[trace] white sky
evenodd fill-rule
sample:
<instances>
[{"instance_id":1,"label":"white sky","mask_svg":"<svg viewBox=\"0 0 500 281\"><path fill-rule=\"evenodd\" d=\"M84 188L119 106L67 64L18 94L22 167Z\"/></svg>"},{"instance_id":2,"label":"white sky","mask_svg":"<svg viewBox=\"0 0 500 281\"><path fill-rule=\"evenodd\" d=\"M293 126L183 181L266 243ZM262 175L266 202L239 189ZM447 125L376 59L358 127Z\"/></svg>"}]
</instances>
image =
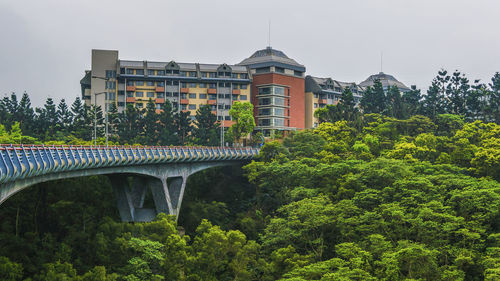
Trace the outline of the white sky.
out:
<instances>
[{"instance_id":1,"label":"white sky","mask_svg":"<svg viewBox=\"0 0 500 281\"><path fill-rule=\"evenodd\" d=\"M249 1L223 0L176 1L166 0L145 1L73 0L0 0L0 98L13 91L21 94L27 90L34 106L40 106L49 95L57 100L65 98L71 102L81 94L79 81L90 66L91 48L120 50L120 59L127 59L211 63L237 63L267 45L269 18L272 23L271 45L307 67L307 74L345 81L361 82L370 75L380 71L380 52L383 51L383 71L393 75L408 86L414 84L425 91L440 68L463 71L471 79L479 79L488 83L495 72L500 71L500 0L361 0L339 1L253 0Z\"/></svg>"}]
</instances>

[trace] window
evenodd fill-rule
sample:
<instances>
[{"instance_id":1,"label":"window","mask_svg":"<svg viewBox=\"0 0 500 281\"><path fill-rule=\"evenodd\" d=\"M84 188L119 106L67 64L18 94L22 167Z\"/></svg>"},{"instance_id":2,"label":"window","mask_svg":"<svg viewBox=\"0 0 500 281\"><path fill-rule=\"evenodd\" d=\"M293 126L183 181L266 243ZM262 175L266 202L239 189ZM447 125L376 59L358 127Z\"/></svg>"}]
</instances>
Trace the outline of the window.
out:
<instances>
[{"instance_id":1,"label":"window","mask_svg":"<svg viewBox=\"0 0 500 281\"><path fill-rule=\"evenodd\" d=\"M173 84L171 85L178 86L179 85L179 81L173 81Z\"/></svg>"},{"instance_id":2,"label":"window","mask_svg":"<svg viewBox=\"0 0 500 281\"><path fill-rule=\"evenodd\" d=\"M143 97L144 95L144 93L142 92L136 92L135 96L138 97Z\"/></svg>"},{"instance_id":3,"label":"window","mask_svg":"<svg viewBox=\"0 0 500 281\"><path fill-rule=\"evenodd\" d=\"M109 92L105 95L107 96L107 100L115 100L116 98L116 96L114 92Z\"/></svg>"},{"instance_id":4,"label":"window","mask_svg":"<svg viewBox=\"0 0 500 281\"><path fill-rule=\"evenodd\" d=\"M240 73L240 79L247 79L247 74L246 73L242 73L241 75Z\"/></svg>"},{"instance_id":5,"label":"window","mask_svg":"<svg viewBox=\"0 0 500 281\"><path fill-rule=\"evenodd\" d=\"M127 93L127 97L134 97L134 92L128 91Z\"/></svg>"},{"instance_id":6,"label":"window","mask_svg":"<svg viewBox=\"0 0 500 281\"><path fill-rule=\"evenodd\" d=\"M125 103L123 102L119 102L117 103L119 107L121 107L125 106Z\"/></svg>"},{"instance_id":7,"label":"window","mask_svg":"<svg viewBox=\"0 0 500 281\"><path fill-rule=\"evenodd\" d=\"M261 98L263 99L259 99L259 105L267 105L271 104L271 98Z\"/></svg>"},{"instance_id":8,"label":"window","mask_svg":"<svg viewBox=\"0 0 500 281\"><path fill-rule=\"evenodd\" d=\"M157 98L164 98L164 93L157 93Z\"/></svg>"},{"instance_id":9,"label":"window","mask_svg":"<svg viewBox=\"0 0 500 281\"><path fill-rule=\"evenodd\" d=\"M206 72L200 72L200 76L203 77L207 77L208 75L208 73Z\"/></svg>"},{"instance_id":10,"label":"window","mask_svg":"<svg viewBox=\"0 0 500 281\"><path fill-rule=\"evenodd\" d=\"M282 118L274 118L274 126L284 126L285 122L284 124L284 119Z\"/></svg>"},{"instance_id":11,"label":"window","mask_svg":"<svg viewBox=\"0 0 500 281\"><path fill-rule=\"evenodd\" d=\"M209 73L209 78L216 78L216 73L214 72L209 72L208 75Z\"/></svg>"},{"instance_id":12,"label":"window","mask_svg":"<svg viewBox=\"0 0 500 281\"><path fill-rule=\"evenodd\" d=\"M223 99L224 98L224 94L218 94L218 98Z\"/></svg>"},{"instance_id":13,"label":"window","mask_svg":"<svg viewBox=\"0 0 500 281\"><path fill-rule=\"evenodd\" d=\"M149 69L148 70L148 75L154 76L155 74L155 70Z\"/></svg>"},{"instance_id":14,"label":"window","mask_svg":"<svg viewBox=\"0 0 500 281\"><path fill-rule=\"evenodd\" d=\"M211 105L210 107L211 111L216 111L217 109L216 105Z\"/></svg>"},{"instance_id":15,"label":"window","mask_svg":"<svg viewBox=\"0 0 500 281\"><path fill-rule=\"evenodd\" d=\"M238 78L238 74L237 73L233 73L231 76L232 78L236 78L237 79Z\"/></svg>"},{"instance_id":16,"label":"window","mask_svg":"<svg viewBox=\"0 0 500 281\"><path fill-rule=\"evenodd\" d=\"M196 88L197 84L196 86L196 83L189 83L189 88Z\"/></svg>"},{"instance_id":17,"label":"window","mask_svg":"<svg viewBox=\"0 0 500 281\"><path fill-rule=\"evenodd\" d=\"M179 75L185 77L187 77L187 72L185 71L179 71Z\"/></svg>"},{"instance_id":18,"label":"window","mask_svg":"<svg viewBox=\"0 0 500 281\"><path fill-rule=\"evenodd\" d=\"M209 94L209 100L216 100L217 99L217 95L215 94Z\"/></svg>"},{"instance_id":19,"label":"window","mask_svg":"<svg viewBox=\"0 0 500 281\"><path fill-rule=\"evenodd\" d=\"M240 89L247 89L248 85L246 84L241 84L240 87Z\"/></svg>"},{"instance_id":20,"label":"window","mask_svg":"<svg viewBox=\"0 0 500 281\"><path fill-rule=\"evenodd\" d=\"M179 97L179 92L174 92L172 93L173 97Z\"/></svg>"},{"instance_id":21,"label":"window","mask_svg":"<svg viewBox=\"0 0 500 281\"><path fill-rule=\"evenodd\" d=\"M116 76L116 71L112 70L106 70L106 74L105 74L106 76L104 77L109 78L115 78Z\"/></svg>"},{"instance_id":22,"label":"window","mask_svg":"<svg viewBox=\"0 0 500 281\"><path fill-rule=\"evenodd\" d=\"M274 115L279 116L284 116L285 114L285 110L282 108L274 108Z\"/></svg>"},{"instance_id":23,"label":"window","mask_svg":"<svg viewBox=\"0 0 500 281\"><path fill-rule=\"evenodd\" d=\"M157 110L161 109L161 104L156 104L156 108Z\"/></svg>"},{"instance_id":24,"label":"window","mask_svg":"<svg viewBox=\"0 0 500 281\"><path fill-rule=\"evenodd\" d=\"M258 68L256 69L256 73L263 73L270 72L270 67L261 67L263 68Z\"/></svg>"},{"instance_id":25,"label":"window","mask_svg":"<svg viewBox=\"0 0 500 281\"><path fill-rule=\"evenodd\" d=\"M157 73L158 76L164 76L165 75L165 71L163 70L158 70Z\"/></svg>"},{"instance_id":26,"label":"window","mask_svg":"<svg viewBox=\"0 0 500 281\"><path fill-rule=\"evenodd\" d=\"M191 110L195 110L196 108L196 104L189 104L189 109Z\"/></svg>"},{"instance_id":27,"label":"window","mask_svg":"<svg viewBox=\"0 0 500 281\"><path fill-rule=\"evenodd\" d=\"M229 110L231 107L231 105L226 105L225 104L224 109Z\"/></svg>"},{"instance_id":28,"label":"window","mask_svg":"<svg viewBox=\"0 0 500 281\"><path fill-rule=\"evenodd\" d=\"M124 91L118 91L118 94L119 96L123 96L125 94Z\"/></svg>"},{"instance_id":29,"label":"window","mask_svg":"<svg viewBox=\"0 0 500 281\"><path fill-rule=\"evenodd\" d=\"M314 108L318 108L318 104L316 103L314 103Z\"/></svg>"},{"instance_id":30,"label":"window","mask_svg":"<svg viewBox=\"0 0 500 281\"><path fill-rule=\"evenodd\" d=\"M223 77L224 76L224 72L218 72L218 77Z\"/></svg>"},{"instance_id":31,"label":"window","mask_svg":"<svg viewBox=\"0 0 500 281\"><path fill-rule=\"evenodd\" d=\"M234 89L238 89L239 87L239 85L237 84L233 84L232 88Z\"/></svg>"},{"instance_id":32,"label":"window","mask_svg":"<svg viewBox=\"0 0 500 281\"><path fill-rule=\"evenodd\" d=\"M152 81L147 81L146 84L148 86L154 86L154 82Z\"/></svg>"},{"instance_id":33,"label":"window","mask_svg":"<svg viewBox=\"0 0 500 281\"><path fill-rule=\"evenodd\" d=\"M181 84L181 88L187 88L187 83L183 82Z\"/></svg>"},{"instance_id":34,"label":"window","mask_svg":"<svg viewBox=\"0 0 500 281\"><path fill-rule=\"evenodd\" d=\"M269 108L262 108L264 109L259 109L258 113L260 116L264 116L271 115L271 109Z\"/></svg>"},{"instance_id":35,"label":"window","mask_svg":"<svg viewBox=\"0 0 500 281\"><path fill-rule=\"evenodd\" d=\"M274 94L279 95L285 95L285 89L282 87L273 87L274 89Z\"/></svg>"},{"instance_id":36,"label":"window","mask_svg":"<svg viewBox=\"0 0 500 281\"><path fill-rule=\"evenodd\" d=\"M136 86L143 86L144 85L144 81L136 81Z\"/></svg>"},{"instance_id":37,"label":"window","mask_svg":"<svg viewBox=\"0 0 500 281\"><path fill-rule=\"evenodd\" d=\"M181 110L186 110L187 109L187 105L185 104L181 104Z\"/></svg>"},{"instance_id":38,"label":"window","mask_svg":"<svg viewBox=\"0 0 500 281\"><path fill-rule=\"evenodd\" d=\"M274 104L280 106L285 106L285 99L283 98L274 98Z\"/></svg>"},{"instance_id":39,"label":"window","mask_svg":"<svg viewBox=\"0 0 500 281\"><path fill-rule=\"evenodd\" d=\"M120 74L125 74L125 70L126 72L125 68L120 68Z\"/></svg>"},{"instance_id":40,"label":"window","mask_svg":"<svg viewBox=\"0 0 500 281\"><path fill-rule=\"evenodd\" d=\"M143 108L143 103L136 103L136 107L139 108Z\"/></svg>"},{"instance_id":41,"label":"window","mask_svg":"<svg viewBox=\"0 0 500 281\"><path fill-rule=\"evenodd\" d=\"M166 92L166 96L169 97L173 96L172 95L172 93L170 92Z\"/></svg>"},{"instance_id":42,"label":"window","mask_svg":"<svg viewBox=\"0 0 500 281\"><path fill-rule=\"evenodd\" d=\"M181 99L186 99L187 98L187 94L186 93L182 93L181 95Z\"/></svg>"},{"instance_id":43,"label":"window","mask_svg":"<svg viewBox=\"0 0 500 281\"><path fill-rule=\"evenodd\" d=\"M232 95L232 100L234 100L234 101L238 100L238 95Z\"/></svg>"},{"instance_id":44,"label":"window","mask_svg":"<svg viewBox=\"0 0 500 281\"><path fill-rule=\"evenodd\" d=\"M196 95L194 92L193 94L189 94L189 98L192 99L196 99Z\"/></svg>"},{"instance_id":45,"label":"window","mask_svg":"<svg viewBox=\"0 0 500 281\"><path fill-rule=\"evenodd\" d=\"M160 87L164 87L164 82L157 82L157 86Z\"/></svg>"},{"instance_id":46,"label":"window","mask_svg":"<svg viewBox=\"0 0 500 281\"><path fill-rule=\"evenodd\" d=\"M189 71L191 72L187 72L189 73L189 77L196 77L196 71Z\"/></svg>"},{"instance_id":47,"label":"window","mask_svg":"<svg viewBox=\"0 0 500 281\"><path fill-rule=\"evenodd\" d=\"M225 98L227 99L231 99L231 94L225 94L224 97Z\"/></svg>"},{"instance_id":48,"label":"window","mask_svg":"<svg viewBox=\"0 0 500 281\"><path fill-rule=\"evenodd\" d=\"M108 89L115 89L116 87L116 83L113 81L106 81L105 84L105 88Z\"/></svg>"},{"instance_id":49,"label":"window","mask_svg":"<svg viewBox=\"0 0 500 281\"><path fill-rule=\"evenodd\" d=\"M225 116L225 120L231 120L231 116Z\"/></svg>"},{"instance_id":50,"label":"window","mask_svg":"<svg viewBox=\"0 0 500 281\"><path fill-rule=\"evenodd\" d=\"M147 97L150 98L154 98L155 97L155 93L153 92L147 92Z\"/></svg>"},{"instance_id":51,"label":"window","mask_svg":"<svg viewBox=\"0 0 500 281\"><path fill-rule=\"evenodd\" d=\"M226 88L230 88L231 87L231 83L225 83L225 86Z\"/></svg>"},{"instance_id":52,"label":"window","mask_svg":"<svg viewBox=\"0 0 500 281\"><path fill-rule=\"evenodd\" d=\"M209 83L208 85L210 89L215 89L216 87L216 83Z\"/></svg>"},{"instance_id":53,"label":"window","mask_svg":"<svg viewBox=\"0 0 500 281\"><path fill-rule=\"evenodd\" d=\"M202 99L207 99L207 94L199 94L199 98Z\"/></svg>"},{"instance_id":54,"label":"window","mask_svg":"<svg viewBox=\"0 0 500 281\"><path fill-rule=\"evenodd\" d=\"M284 68L280 67L275 67L275 72L280 73L284 73L285 72Z\"/></svg>"},{"instance_id":55,"label":"window","mask_svg":"<svg viewBox=\"0 0 500 281\"><path fill-rule=\"evenodd\" d=\"M132 69L126 69L126 74L134 75L132 74L134 74L134 70Z\"/></svg>"},{"instance_id":56,"label":"window","mask_svg":"<svg viewBox=\"0 0 500 281\"><path fill-rule=\"evenodd\" d=\"M216 107L218 107L218 109L224 109L224 105L222 104L220 104Z\"/></svg>"},{"instance_id":57,"label":"window","mask_svg":"<svg viewBox=\"0 0 500 281\"><path fill-rule=\"evenodd\" d=\"M247 95L240 95L240 100L247 100Z\"/></svg>"},{"instance_id":58,"label":"window","mask_svg":"<svg viewBox=\"0 0 500 281\"><path fill-rule=\"evenodd\" d=\"M258 125L261 126L270 126L270 119L259 119L258 121Z\"/></svg>"},{"instance_id":59,"label":"window","mask_svg":"<svg viewBox=\"0 0 500 281\"><path fill-rule=\"evenodd\" d=\"M128 80L127 82L127 86L134 86L134 81Z\"/></svg>"},{"instance_id":60,"label":"window","mask_svg":"<svg viewBox=\"0 0 500 281\"><path fill-rule=\"evenodd\" d=\"M142 69L136 69L136 75L144 75L144 70Z\"/></svg>"},{"instance_id":61,"label":"window","mask_svg":"<svg viewBox=\"0 0 500 281\"><path fill-rule=\"evenodd\" d=\"M217 119L220 121L222 121L223 117L221 116L217 116Z\"/></svg>"},{"instance_id":62,"label":"window","mask_svg":"<svg viewBox=\"0 0 500 281\"><path fill-rule=\"evenodd\" d=\"M300 71L296 71L295 69L294 74L296 76L302 77L300 76L302 76L302 72Z\"/></svg>"},{"instance_id":63,"label":"window","mask_svg":"<svg viewBox=\"0 0 500 281\"><path fill-rule=\"evenodd\" d=\"M206 86L207 88L206 83L199 83L199 88L206 88Z\"/></svg>"}]
</instances>

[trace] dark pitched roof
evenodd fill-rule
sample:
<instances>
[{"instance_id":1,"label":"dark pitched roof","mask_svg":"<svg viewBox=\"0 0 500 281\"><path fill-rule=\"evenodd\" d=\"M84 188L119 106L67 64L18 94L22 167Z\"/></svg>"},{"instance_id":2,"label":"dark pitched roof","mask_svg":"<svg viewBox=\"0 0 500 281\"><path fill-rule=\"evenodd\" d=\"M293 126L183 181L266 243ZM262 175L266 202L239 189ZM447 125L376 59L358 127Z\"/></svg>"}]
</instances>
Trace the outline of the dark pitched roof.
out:
<instances>
[{"instance_id":1,"label":"dark pitched roof","mask_svg":"<svg viewBox=\"0 0 500 281\"><path fill-rule=\"evenodd\" d=\"M394 76L380 72L380 73L369 76L366 80L360 83L359 85L363 87L373 86L376 79L380 80L381 84L385 90L391 86L397 86L400 90L401 91L407 91L411 89L401 82L397 80Z\"/></svg>"},{"instance_id":2,"label":"dark pitched roof","mask_svg":"<svg viewBox=\"0 0 500 281\"><path fill-rule=\"evenodd\" d=\"M267 49L258 50L248 58L245 59L237 65L248 65L250 66L255 65L259 65L265 63L272 63L283 64L303 69L302 71L305 71L305 66L288 57L284 52L274 49L270 47L265 48Z\"/></svg>"}]
</instances>

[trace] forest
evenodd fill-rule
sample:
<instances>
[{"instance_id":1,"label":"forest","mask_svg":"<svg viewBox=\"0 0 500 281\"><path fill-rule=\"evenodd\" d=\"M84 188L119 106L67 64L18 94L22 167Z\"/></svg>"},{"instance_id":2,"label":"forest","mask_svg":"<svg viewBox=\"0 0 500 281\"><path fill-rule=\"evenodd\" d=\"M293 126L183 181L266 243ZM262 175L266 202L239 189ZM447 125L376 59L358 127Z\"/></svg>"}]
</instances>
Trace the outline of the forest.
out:
<instances>
[{"instance_id":1,"label":"forest","mask_svg":"<svg viewBox=\"0 0 500 281\"><path fill-rule=\"evenodd\" d=\"M500 74L496 73L488 84L472 83L458 71L450 74L442 69L424 95L416 88L402 94L395 87L384 91L380 82L367 89L358 107L349 89L344 91L338 104L319 109L315 113L320 122L317 128L293 132L284 137L266 140L257 159L241 167L214 168L192 175L189 179L179 219L162 214L150 223L120 223L112 188L106 176L96 176L41 183L15 195L0 206L0 280L7 280L268 280L500 280ZM86 106L78 99L69 107L62 101L56 106L50 98L42 108L32 109L27 93L18 101L14 94L0 101L0 143L92 144L94 113L99 121L98 143L103 144L102 110ZM162 113L156 113L154 107L142 113L130 106L124 113L109 113L111 144L174 145L218 145L220 132L215 117L201 108L194 119L174 112L167 103ZM244 127L254 129L244 115ZM184 122L199 124L195 126L180 126Z\"/></svg>"}]
</instances>

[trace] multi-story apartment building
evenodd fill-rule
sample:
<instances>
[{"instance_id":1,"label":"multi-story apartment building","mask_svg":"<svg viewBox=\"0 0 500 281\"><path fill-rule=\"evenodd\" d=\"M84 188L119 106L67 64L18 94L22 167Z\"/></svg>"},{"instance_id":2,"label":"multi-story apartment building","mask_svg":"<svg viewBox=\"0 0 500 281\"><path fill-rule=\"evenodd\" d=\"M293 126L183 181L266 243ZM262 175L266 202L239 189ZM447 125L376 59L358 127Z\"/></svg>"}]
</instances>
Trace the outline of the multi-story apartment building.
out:
<instances>
[{"instance_id":1,"label":"multi-story apartment building","mask_svg":"<svg viewBox=\"0 0 500 281\"><path fill-rule=\"evenodd\" d=\"M116 105L119 112L125 110L126 106L130 104L140 109L145 108L150 99L154 101L157 111L161 110L162 104L169 99L175 111L189 111L193 119L198 108L203 105L210 105L213 112L226 128L233 124L228 113L233 102L237 101L250 102L250 87L252 76L247 66L220 64L182 63L173 61L163 62L120 60L118 56L118 51L104 50L92 50L92 67L81 81L83 98L88 105L95 104L107 110L112 103Z\"/></svg>"},{"instance_id":2,"label":"multi-story apartment building","mask_svg":"<svg viewBox=\"0 0 500 281\"><path fill-rule=\"evenodd\" d=\"M254 105L254 114L257 126L256 129L263 132L266 137L277 131L287 131L305 128L305 118L304 79L305 67L294 60L288 57L281 51L268 47L265 49L259 50L249 57L238 64L241 66L249 66L252 77L252 102Z\"/></svg>"},{"instance_id":3,"label":"multi-story apartment building","mask_svg":"<svg viewBox=\"0 0 500 281\"><path fill-rule=\"evenodd\" d=\"M333 105L337 104L345 88L350 88L353 94L355 103L359 103L361 99L364 88L352 82L343 82L331 79L332 78L320 78L307 75L305 81L305 116L306 128L312 128L318 126L318 121L316 117L314 117L314 113L318 108L322 108L328 105Z\"/></svg>"},{"instance_id":4,"label":"multi-story apartment building","mask_svg":"<svg viewBox=\"0 0 500 281\"><path fill-rule=\"evenodd\" d=\"M137 108L144 108L150 99L154 101L158 112L167 99L177 111L189 111L193 119L199 106L208 104L221 123L228 127L233 124L228 112L234 101L245 101L253 103L257 131L262 131L266 137L277 131L288 131L315 127L319 121L314 117L314 111L327 105L337 103L344 89L348 87L352 90L355 101L359 102L366 87L373 86L375 80L380 80L385 90L390 86L397 86L401 92L411 90L392 76L381 72L371 76L359 84L338 81L330 78L305 77L306 67L290 58L281 51L268 47L254 53L236 65L192 63L120 60L116 50L92 50L91 70L86 71L85 76L81 81L83 99L88 105L95 104L107 110L111 104L115 104L119 111L123 111L129 103Z\"/></svg>"}]
</instances>

